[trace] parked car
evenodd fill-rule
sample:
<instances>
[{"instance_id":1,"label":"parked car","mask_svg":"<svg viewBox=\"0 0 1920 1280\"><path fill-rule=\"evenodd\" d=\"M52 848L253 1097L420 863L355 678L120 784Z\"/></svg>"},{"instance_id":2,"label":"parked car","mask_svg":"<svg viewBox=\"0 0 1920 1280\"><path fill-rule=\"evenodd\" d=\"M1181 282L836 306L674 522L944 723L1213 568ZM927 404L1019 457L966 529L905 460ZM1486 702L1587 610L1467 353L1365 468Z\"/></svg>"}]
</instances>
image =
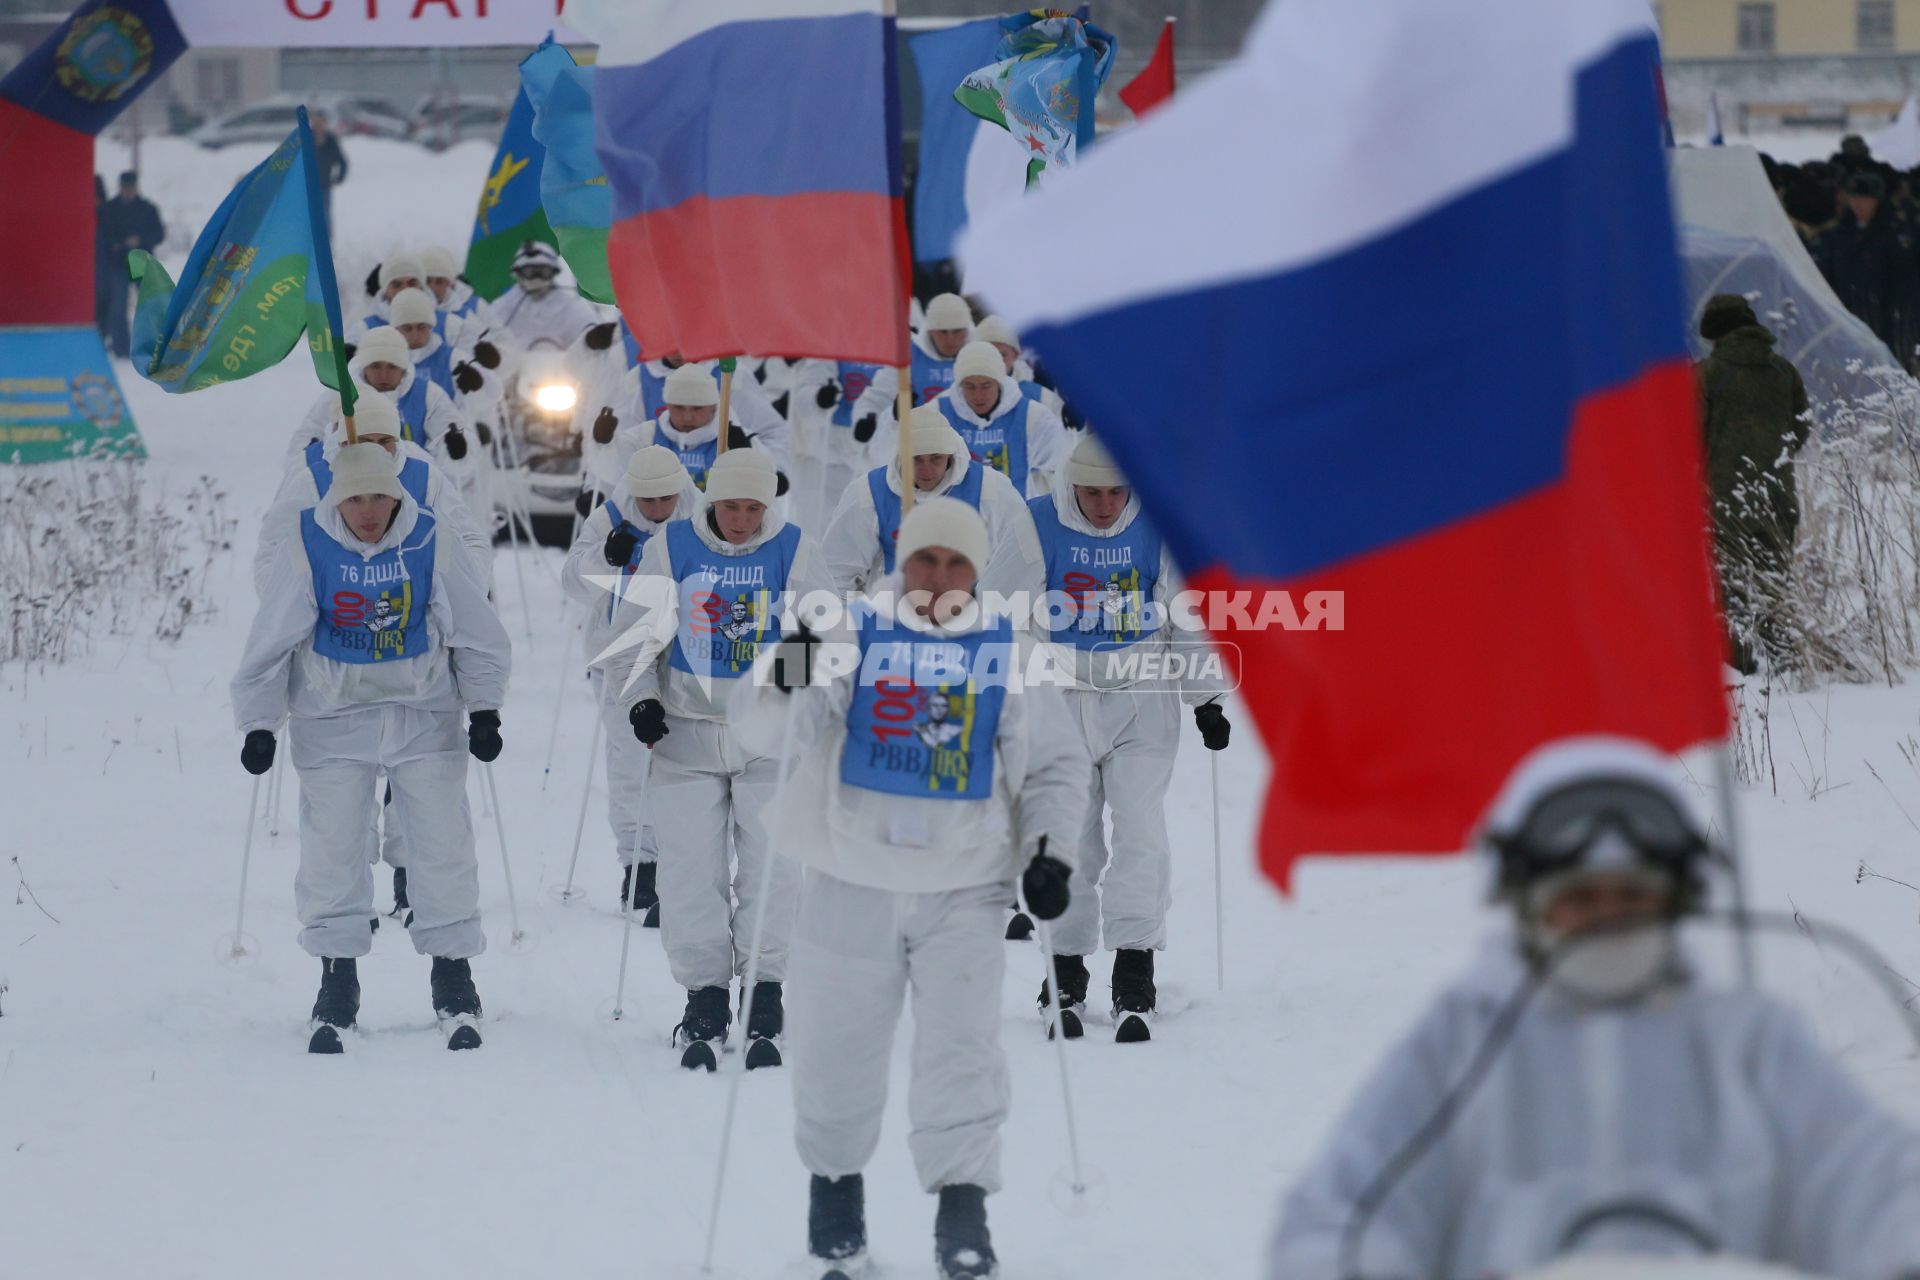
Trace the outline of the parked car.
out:
<instances>
[{"instance_id":1,"label":"parked car","mask_svg":"<svg viewBox=\"0 0 1920 1280\"><path fill-rule=\"evenodd\" d=\"M316 95L309 99L291 95L281 95L219 116L187 135L209 149L241 144L278 143L295 127L297 109L304 103L312 109L327 111L334 131L344 136L370 136L404 140L409 131L406 121L382 98L348 95Z\"/></svg>"},{"instance_id":2,"label":"parked car","mask_svg":"<svg viewBox=\"0 0 1920 1280\"><path fill-rule=\"evenodd\" d=\"M507 119L511 104L504 99L484 95L436 93L424 98L413 112L409 120L410 138L434 150L441 150L468 139L496 141Z\"/></svg>"}]
</instances>

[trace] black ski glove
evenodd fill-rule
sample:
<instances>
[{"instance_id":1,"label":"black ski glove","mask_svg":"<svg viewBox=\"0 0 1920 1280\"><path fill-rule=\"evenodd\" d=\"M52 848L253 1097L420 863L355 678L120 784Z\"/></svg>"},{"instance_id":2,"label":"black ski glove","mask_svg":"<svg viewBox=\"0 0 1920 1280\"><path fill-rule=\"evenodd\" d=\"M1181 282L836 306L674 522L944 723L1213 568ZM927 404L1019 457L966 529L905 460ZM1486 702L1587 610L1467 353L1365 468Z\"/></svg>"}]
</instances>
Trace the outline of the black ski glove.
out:
<instances>
[{"instance_id":1,"label":"black ski glove","mask_svg":"<svg viewBox=\"0 0 1920 1280\"><path fill-rule=\"evenodd\" d=\"M357 344L350 343L342 341L341 348L345 359L351 361L357 352Z\"/></svg>"},{"instance_id":2,"label":"black ski glove","mask_svg":"<svg viewBox=\"0 0 1920 1280\"><path fill-rule=\"evenodd\" d=\"M772 408L775 413L784 419L787 415L789 406L789 393L784 392L772 401Z\"/></svg>"},{"instance_id":3,"label":"black ski glove","mask_svg":"<svg viewBox=\"0 0 1920 1280\"><path fill-rule=\"evenodd\" d=\"M840 398L840 389L836 383L828 382L820 387L816 394L816 405L822 409L831 409L837 404Z\"/></svg>"},{"instance_id":4,"label":"black ski glove","mask_svg":"<svg viewBox=\"0 0 1920 1280\"><path fill-rule=\"evenodd\" d=\"M503 748L503 741L500 730L500 717L497 711L485 710L470 713L468 734L470 754L484 763L491 763L500 755Z\"/></svg>"},{"instance_id":5,"label":"black ski glove","mask_svg":"<svg viewBox=\"0 0 1920 1280\"><path fill-rule=\"evenodd\" d=\"M595 491L583 490L576 497L575 505L579 516L583 519L590 515L592 511L604 501L604 496Z\"/></svg>"},{"instance_id":6,"label":"black ski glove","mask_svg":"<svg viewBox=\"0 0 1920 1280\"><path fill-rule=\"evenodd\" d=\"M776 496L784 496L789 492L790 482L786 473L777 470Z\"/></svg>"},{"instance_id":7,"label":"black ski glove","mask_svg":"<svg viewBox=\"0 0 1920 1280\"><path fill-rule=\"evenodd\" d=\"M772 682L781 692L790 694L793 690L811 684L815 648L820 644L819 637L801 623L795 634L780 641L776 647L772 670Z\"/></svg>"},{"instance_id":8,"label":"black ski glove","mask_svg":"<svg viewBox=\"0 0 1920 1280\"><path fill-rule=\"evenodd\" d=\"M490 370L497 369L502 361L498 348L489 341L481 340L474 345L473 350L474 359L485 368Z\"/></svg>"},{"instance_id":9,"label":"black ski glove","mask_svg":"<svg viewBox=\"0 0 1920 1280\"><path fill-rule=\"evenodd\" d=\"M865 443L871 440L877 431L877 416L873 414L867 414L858 419L853 425L852 433L856 442Z\"/></svg>"},{"instance_id":10,"label":"black ski glove","mask_svg":"<svg viewBox=\"0 0 1920 1280\"><path fill-rule=\"evenodd\" d=\"M727 429L727 448L732 449L743 449L752 447L752 441L742 428L737 425L729 425Z\"/></svg>"},{"instance_id":11,"label":"black ski glove","mask_svg":"<svg viewBox=\"0 0 1920 1280\"><path fill-rule=\"evenodd\" d=\"M585 343L588 348L595 350L607 350L612 344L616 328L616 322L606 322L589 327L585 333Z\"/></svg>"},{"instance_id":12,"label":"black ski glove","mask_svg":"<svg viewBox=\"0 0 1920 1280\"><path fill-rule=\"evenodd\" d=\"M1078 431L1085 427L1085 421L1075 408L1071 402L1062 400L1060 418L1065 429Z\"/></svg>"},{"instance_id":13,"label":"black ski glove","mask_svg":"<svg viewBox=\"0 0 1920 1280\"><path fill-rule=\"evenodd\" d=\"M491 447L493 440L491 429L485 422L478 422L475 428L480 442L483 447Z\"/></svg>"},{"instance_id":14,"label":"black ski glove","mask_svg":"<svg viewBox=\"0 0 1920 1280\"><path fill-rule=\"evenodd\" d=\"M368 297L377 297L381 290L380 276L381 270L380 265L376 264L366 277L365 288Z\"/></svg>"},{"instance_id":15,"label":"black ski glove","mask_svg":"<svg viewBox=\"0 0 1920 1280\"><path fill-rule=\"evenodd\" d=\"M1203 744L1208 750L1217 751L1223 750L1228 746L1230 737L1230 725L1219 703L1209 702L1194 707L1194 719L1203 739Z\"/></svg>"},{"instance_id":16,"label":"black ski glove","mask_svg":"<svg viewBox=\"0 0 1920 1280\"><path fill-rule=\"evenodd\" d=\"M612 441L618 428L618 419L610 407L603 407L592 424L592 435L596 443L604 445Z\"/></svg>"},{"instance_id":17,"label":"black ski glove","mask_svg":"<svg viewBox=\"0 0 1920 1280\"><path fill-rule=\"evenodd\" d=\"M637 740L650 748L662 740L669 732L666 722L664 707L660 700L648 698L635 705L629 712L629 721Z\"/></svg>"},{"instance_id":18,"label":"black ski glove","mask_svg":"<svg viewBox=\"0 0 1920 1280\"><path fill-rule=\"evenodd\" d=\"M452 369L454 383L457 389L464 394L470 394L480 391L485 384L484 376L468 362L462 361Z\"/></svg>"},{"instance_id":19,"label":"black ski glove","mask_svg":"<svg viewBox=\"0 0 1920 1280\"><path fill-rule=\"evenodd\" d=\"M272 767L276 750L276 738L270 730L256 729L246 733L240 758L243 766L250 775L258 776L267 773Z\"/></svg>"},{"instance_id":20,"label":"black ski glove","mask_svg":"<svg viewBox=\"0 0 1920 1280\"><path fill-rule=\"evenodd\" d=\"M1061 916L1068 908L1070 898L1069 881L1072 872L1065 863L1046 854L1047 837L1042 835L1038 851L1022 875L1021 888L1028 910L1040 920L1051 921Z\"/></svg>"},{"instance_id":21,"label":"black ski glove","mask_svg":"<svg viewBox=\"0 0 1920 1280\"><path fill-rule=\"evenodd\" d=\"M445 449L449 459L457 461L463 459L468 453L468 444L463 433L456 428L447 430L443 438Z\"/></svg>"},{"instance_id":22,"label":"black ski glove","mask_svg":"<svg viewBox=\"0 0 1920 1280\"><path fill-rule=\"evenodd\" d=\"M604 557L609 565L615 567L623 567L628 564L639 541L638 536L630 526L624 524L612 528L604 545Z\"/></svg>"}]
</instances>

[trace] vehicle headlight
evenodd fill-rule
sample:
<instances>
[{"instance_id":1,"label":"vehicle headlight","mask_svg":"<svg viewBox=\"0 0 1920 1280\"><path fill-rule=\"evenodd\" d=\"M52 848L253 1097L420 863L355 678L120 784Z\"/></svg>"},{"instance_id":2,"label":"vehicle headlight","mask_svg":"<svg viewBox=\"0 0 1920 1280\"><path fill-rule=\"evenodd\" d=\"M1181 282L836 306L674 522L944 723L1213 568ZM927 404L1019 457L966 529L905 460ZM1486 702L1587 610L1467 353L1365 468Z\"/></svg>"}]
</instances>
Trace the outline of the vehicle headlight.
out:
<instances>
[{"instance_id":1,"label":"vehicle headlight","mask_svg":"<svg viewBox=\"0 0 1920 1280\"><path fill-rule=\"evenodd\" d=\"M577 402L577 390L573 385L566 383L550 383L538 387L534 394L534 400L537 406L544 411L558 413L572 410Z\"/></svg>"}]
</instances>

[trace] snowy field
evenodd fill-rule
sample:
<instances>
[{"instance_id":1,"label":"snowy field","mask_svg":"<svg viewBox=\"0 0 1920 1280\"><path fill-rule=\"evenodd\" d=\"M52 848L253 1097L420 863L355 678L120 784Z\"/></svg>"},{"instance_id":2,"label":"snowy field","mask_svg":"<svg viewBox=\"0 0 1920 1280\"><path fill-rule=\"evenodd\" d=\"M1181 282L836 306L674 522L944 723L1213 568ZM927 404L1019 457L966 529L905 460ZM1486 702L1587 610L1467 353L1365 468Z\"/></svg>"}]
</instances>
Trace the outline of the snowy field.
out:
<instances>
[{"instance_id":1,"label":"snowy field","mask_svg":"<svg viewBox=\"0 0 1920 1280\"><path fill-rule=\"evenodd\" d=\"M496 579L517 652L497 777L527 950L512 952L499 847L473 788L490 950L473 968L489 1016L484 1050L449 1055L432 1027L425 962L390 925L362 966L364 1034L344 1058L308 1057L304 1026L319 970L294 944L295 785L288 781L277 838L258 830L247 914L259 961L225 968L249 796L224 695L252 614L247 564L291 424L318 390L303 359L252 381L170 399L122 368L121 378L152 453L149 482L178 493L204 473L219 477L241 530L201 623L173 646L136 636L106 638L75 668L0 672L5 871L25 878L0 924L0 1274L8 1277L697 1276L727 1080L682 1072L666 1040L681 1005L652 932L636 935L625 1021L610 1019L619 953L618 874L596 784L579 872L587 900L559 904L593 726L574 633L562 617L557 551L503 553ZM1255 873L1250 842L1267 763L1237 709L1235 745L1223 755L1227 988L1215 990L1209 761L1188 729L1170 803L1176 892L1155 1042L1118 1047L1101 1018L1069 1053L1089 1194L1071 1195L1058 1072L1031 1005L1042 967L1035 947L1013 943L1002 1027L1015 1085L1004 1191L989 1204L1005 1275L1018 1278L1255 1276L1278 1194L1311 1155L1355 1084L1486 929L1485 868L1466 859L1308 863L1285 903ZM1773 700L1771 734L1777 784L1738 798L1755 902L1841 921L1872 939L1894 969L1920 979L1920 891L1859 875L1859 868L1920 885L1920 687L1848 687ZM715 1274L797 1280L804 1267L806 1175L793 1151L788 1078L770 1071L745 1080ZM343 278L363 276L371 253L461 238L487 155L358 145L355 176L339 196ZM1916 1058L1878 994L1840 958L1788 941L1763 947L1765 980L1797 1003L1878 1094L1920 1119ZM868 1175L870 1228L881 1277L930 1277L932 1200L917 1191L905 1143L903 1026L886 1135ZM174 229L171 263L248 158L150 145L148 183ZM542 785L547 732L557 693L564 698L556 768Z\"/></svg>"}]
</instances>

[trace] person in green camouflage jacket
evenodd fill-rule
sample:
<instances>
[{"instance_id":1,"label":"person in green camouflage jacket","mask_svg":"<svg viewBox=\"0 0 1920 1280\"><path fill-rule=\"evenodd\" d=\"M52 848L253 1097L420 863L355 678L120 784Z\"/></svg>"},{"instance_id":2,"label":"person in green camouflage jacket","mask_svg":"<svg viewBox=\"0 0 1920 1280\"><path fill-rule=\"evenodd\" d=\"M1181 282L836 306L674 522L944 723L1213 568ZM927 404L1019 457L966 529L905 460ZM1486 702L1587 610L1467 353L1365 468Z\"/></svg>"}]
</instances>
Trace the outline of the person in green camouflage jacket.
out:
<instances>
[{"instance_id":1,"label":"person in green camouflage jacket","mask_svg":"<svg viewBox=\"0 0 1920 1280\"><path fill-rule=\"evenodd\" d=\"M1704 429L1707 477L1733 664L1749 674L1756 668L1755 640L1775 666L1787 659L1794 648L1786 598L1799 515L1793 459L1807 440L1809 403L1803 381L1791 363L1774 352L1775 336L1759 322L1745 298L1723 293L1708 300L1699 325L1700 335L1714 344L1711 353L1696 366Z\"/></svg>"}]
</instances>

